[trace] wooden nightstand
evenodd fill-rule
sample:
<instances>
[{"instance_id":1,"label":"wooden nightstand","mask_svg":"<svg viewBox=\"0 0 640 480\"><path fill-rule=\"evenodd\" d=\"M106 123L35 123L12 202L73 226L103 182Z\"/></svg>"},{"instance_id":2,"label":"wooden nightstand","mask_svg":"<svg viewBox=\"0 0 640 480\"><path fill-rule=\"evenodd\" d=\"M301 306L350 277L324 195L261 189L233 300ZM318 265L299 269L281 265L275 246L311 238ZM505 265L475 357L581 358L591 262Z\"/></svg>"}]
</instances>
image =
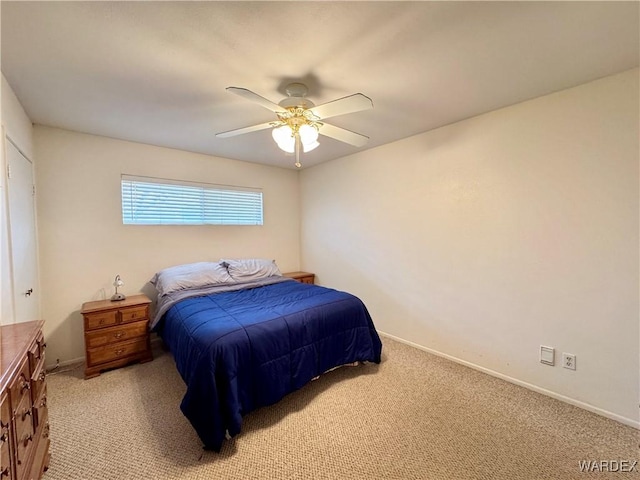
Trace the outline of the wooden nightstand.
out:
<instances>
[{"instance_id":1,"label":"wooden nightstand","mask_svg":"<svg viewBox=\"0 0 640 480\"><path fill-rule=\"evenodd\" d=\"M315 274L306 272L289 272L282 275L286 277L292 278L302 283L310 284L314 284Z\"/></svg>"},{"instance_id":2,"label":"wooden nightstand","mask_svg":"<svg viewBox=\"0 0 640 480\"><path fill-rule=\"evenodd\" d=\"M120 367L135 361L145 362L153 360L150 346L149 327L149 305L151 301L147 296L142 294L128 297L124 301L113 302L109 300L95 301L84 303L81 312L84 318L84 330L86 357L85 380L99 375L102 370Z\"/></svg>"}]
</instances>

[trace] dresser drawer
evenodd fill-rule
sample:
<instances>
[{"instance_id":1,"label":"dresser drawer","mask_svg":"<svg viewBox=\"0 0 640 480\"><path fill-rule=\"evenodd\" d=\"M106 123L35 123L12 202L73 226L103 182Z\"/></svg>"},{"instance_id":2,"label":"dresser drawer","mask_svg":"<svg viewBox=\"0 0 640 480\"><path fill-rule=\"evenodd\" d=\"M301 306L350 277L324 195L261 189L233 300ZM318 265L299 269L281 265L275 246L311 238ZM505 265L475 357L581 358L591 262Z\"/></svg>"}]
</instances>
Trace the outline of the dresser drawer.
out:
<instances>
[{"instance_id":1,"label":"dresser drawer","mask_svg":"<svg viewBox=\"0 0 640 480\"><path fill-rule=\"evenodd\" d=\"M9 391L10 399L14 415L16 413L18 405L25 399L28 399L29 403L31 400L31 396L30 392L31 388L29 363L26 355L21 363L18 373L11 384Z\"/></svg>"},{"instance_id":2,"label":"dresser drawer","mask_svg":"<svg viewBox=\"0 0 640 480\"><path fill-rule=\"evenodd\" d=\"M31 371L33 372L37 370L40 364L44 365L44 357L46 344L45 344L42 332L40 332L37 337L36 340L28 350L28 354Z\"/></svg>"},{"instance_id":3,"label":"dresser drawer","mask_svg":"<svg viewBox=\"0 0 640 480\"><path fill-rule=\"evenodd\" d=\"M147 344L148 340L146 336L122 342L101 347L87 349L88 363L92 365L98 364L120 359L138 353L147 351Z\"/></svg>"},{"instance_id":4,"label":"dresser drawer","mask_svg":"<svg viewBox=\"0 0 640 480\"><path fill-rule=\"evenodd\" d=\"M37 479L42 478L44 471L48 469L49 463L49 453L50 441L49 437L50 433L49 420L45 410L45 414L41 421L41 427L39 427L36 433L38 442L33 456L33 460L29 476L24 480Z\"/></svg>"},{"instance_id":5,"label":"dresser drawer","mask_svg":"<svg viewBox=\"0 0 640 480\"><path fill-rule=\"evenodd\" d=\"M10 432L11 411L10 410L8 396L3 394L0 400L0 478L12 478L11 473L11 469Z\"/></svg>"},{"instance_id":6,"label":"dresser drawer","mask_svg":"<svg viewBox=\"0 0 640 480\"><path fill-rule=\"evenodd\" d=\"M102 329L86 333L85 338L86 348L94 348L131 339L137 337L141 337L147 335L148 323L146 320L136 322L119 326Z\"/></svg>"},{"instance_id":7,"label":"dresser drawer","mask_svg":"<svg viewBox=\"0 0 640 480\"><path fill-rule=\"evenodd\" d=\"M16 478L22 478L23 472L28 465L27 464L30 455L34 440L33 411L30 398L23 398L16 410L14 423L16 446Z\"/></svg>"},{"instance_id":8,"label":"dresser drawer","mask_svg":"<svg viewBox=\"0 0 640 480\"><path fill-rule=\"evenodd\" d=\"M45 423L44 419L48 417L47 402L47 389L45 384L40 395L36 400L33 405L34 411L34 430L36 431Z\"/></svg>"},{"instance_id":9,"label":"dresser drawer","mask_svg":"<svg viewBox=\"0 0 640 480\"><path fill-rule=\"evenodd\" d=\"M15 415L15 424L16 438L19 440L25 438L34 432L33 423L33 409L31 400L26 398L18 404Z\"/></svg>"},{"instance_id":10,"label":"dresser drawer","mask_svg":"<svg viewBox=\"0 0 640 480\"><path fill-rule=\"evenodd\" d=\"M44 362L40 362L37 366L31 377L31 385L32 399L34 403L42 395L42 390L46 384L46 376Z\"/></svg>"}]
</instances>

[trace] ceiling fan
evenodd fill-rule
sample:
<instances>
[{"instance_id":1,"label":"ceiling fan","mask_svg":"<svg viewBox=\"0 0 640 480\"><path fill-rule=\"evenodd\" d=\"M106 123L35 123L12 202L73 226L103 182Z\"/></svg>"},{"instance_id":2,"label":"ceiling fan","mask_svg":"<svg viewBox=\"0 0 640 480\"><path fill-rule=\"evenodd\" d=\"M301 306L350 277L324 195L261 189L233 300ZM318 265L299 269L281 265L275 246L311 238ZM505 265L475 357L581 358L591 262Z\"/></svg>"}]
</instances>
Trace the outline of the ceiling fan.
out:
<instances>
[{"instance_id":1,"label":"ceiling fan","mask_svg":"<svg viewBox=\"0 0 640 480\"><path fill-rule=\"evenodd\" d=\"M317 106L305 97L309 91L303 83L290 83L285 90L288 96L277 104L245 88L229 87L226 90L253 102L275 113L279 119L273 121L215 134L220 138L225 138L256 131L272 128L272 135L279 148L288 153L295 153L296 157L295 167L301 168L300 151L308 152L319 146L318 135L323 135L357 147L365 145L368 140L367 136L339 127L326 123L323 119L374 108L372 100L363 94L358 93L325 103Z\"/></svg>"}]
</instances>

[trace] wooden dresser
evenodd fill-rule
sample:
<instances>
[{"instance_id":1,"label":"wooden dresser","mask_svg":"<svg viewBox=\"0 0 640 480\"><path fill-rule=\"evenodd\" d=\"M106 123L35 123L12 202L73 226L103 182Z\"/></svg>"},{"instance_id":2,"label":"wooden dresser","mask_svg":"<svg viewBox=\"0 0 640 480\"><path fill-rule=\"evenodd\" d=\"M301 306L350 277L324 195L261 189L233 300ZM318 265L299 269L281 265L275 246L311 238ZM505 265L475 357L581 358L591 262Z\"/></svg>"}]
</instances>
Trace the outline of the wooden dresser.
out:
<instances>
[{"instance_id":1,"label":"wooden dresser","mask_svg":"<svg viewBox=\"0 0 640 480\"><path fill-rule=\"evenodd\" d=\"M306 272L289 272L282 275L286 277L292 278L302 283L314 284L315 274Z\"/></svg>"},{"instance_id":2,"label":"wooden dresser","mask_svg":"<svg viewBox=\"0 0 640 480\"><path fill-rule=\"evenodd\" d=\"M101 371L122 366L135 361L145 362L153 359L150 346L149 325L149 305L152 301L145 295L133 295L122 301L113 302L109 300L95 301L84 303L81 312L84 318L84 330L86 359L85 378L91 378L100 375Z\"/></svg>"},{"instance_id":3,"label":"wooden dresser","mask_svg":"<svg viewBox=\"0 0 640 480\"><path fill-rule=\"evenodd\" d=\"M47 393L45 369L45 345L42 330L43 321L33 321L2 326L0 333L1 348L0 381L0 479L5 480L39 480L49 466L49 425L47 407Z\"/></svg>"}]
</instances>

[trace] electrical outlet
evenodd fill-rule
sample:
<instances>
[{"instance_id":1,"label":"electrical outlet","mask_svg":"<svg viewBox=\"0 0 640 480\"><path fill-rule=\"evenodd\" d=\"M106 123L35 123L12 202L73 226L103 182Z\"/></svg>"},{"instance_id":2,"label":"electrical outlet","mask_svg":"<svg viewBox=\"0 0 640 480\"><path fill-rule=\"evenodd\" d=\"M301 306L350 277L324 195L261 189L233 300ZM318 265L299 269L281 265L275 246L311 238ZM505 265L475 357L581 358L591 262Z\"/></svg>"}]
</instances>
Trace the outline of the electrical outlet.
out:
<instances>
[{"instance_id":1,"label":"electrical outlet","mask_svg":"<svg viewBox=\"0 0 640 480\"><path fill-rule=\"evenodd\" d=\"M572 370L576 370L576 356L570 353L564 353L564 351L562 355L563 367Z\"/></svg>"}]
</instances>

